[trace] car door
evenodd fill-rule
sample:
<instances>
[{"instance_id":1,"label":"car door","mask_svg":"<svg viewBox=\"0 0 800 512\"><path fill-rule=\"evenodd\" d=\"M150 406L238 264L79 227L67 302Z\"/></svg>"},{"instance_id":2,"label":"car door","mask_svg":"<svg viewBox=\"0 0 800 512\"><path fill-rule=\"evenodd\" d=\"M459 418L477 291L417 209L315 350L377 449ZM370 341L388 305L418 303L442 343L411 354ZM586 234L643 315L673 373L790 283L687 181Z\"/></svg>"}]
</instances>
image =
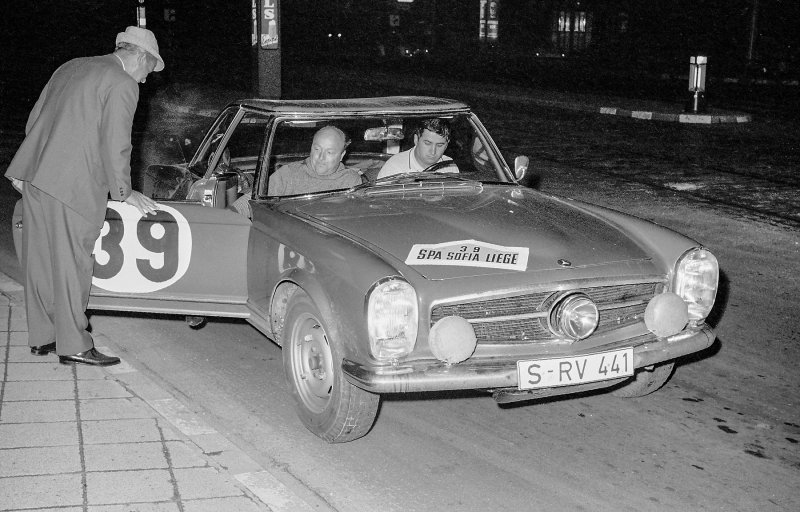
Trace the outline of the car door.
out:
<instances>
[{"instance_id":1,"label":"car door","mask_svg":"<svg viewBox=\"0 0 800 512\"><path fill-rule=\"evenodd\" d=\"M248 316L247 260L251 221L233 209L233 204L240 196L250 194L256 172L260 165L269 116L243 108L234 106L222 111L188 166L189 170L206 169L204 176L189 187L185 197L172 197L170 201L159 200L160 208L155 216L140 217L137 211L124 203L110 202L105 225L95 247L95 261L91 305L97 307L225 316Z\"/></svg>"},{"instance_id":2,"label":"car door","mask_svg":"<svg viewBox=\"0 0 800 512\"><path fill-rule=\"evenodd\" d=\"M240 190L239 174L245 184L253 176L260 163L267 117L233 107L222 113L187 167L195 170L204 167L208 169L202 179L190 178L194 182L181 193L158 197L159 211L154 215L141 216L136 208L124 202L109 201L105 221L94 248L95 261L89 307L97 309L158 312L212 316L248 317L247 257L251 223L248 218L228 208L230 202L247 190ZM219 168L222 152L233 145L237 154L232 162L243 169ZM22 224L21 209L18 203L14 216L14 240L19 252ZM157 166L174 174L176 167ZM218 195L209 199L208 194Z\"/></svg>"}]
</instances>

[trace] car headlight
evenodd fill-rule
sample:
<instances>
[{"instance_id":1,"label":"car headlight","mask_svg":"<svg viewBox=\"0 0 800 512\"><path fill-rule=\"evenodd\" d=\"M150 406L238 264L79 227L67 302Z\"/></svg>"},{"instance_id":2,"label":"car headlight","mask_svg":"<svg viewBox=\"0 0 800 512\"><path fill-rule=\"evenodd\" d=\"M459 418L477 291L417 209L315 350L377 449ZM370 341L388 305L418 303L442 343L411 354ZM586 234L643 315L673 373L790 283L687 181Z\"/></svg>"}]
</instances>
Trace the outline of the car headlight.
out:
<instances>
[{"instance_id":1,"label":"car headlight","mask_svg":"<svg viewBox=\"0 0 800 512\"><path fill-rule=\"evenodd\" d=\"M686 253L677 261L673 284L673 291L687 303L690 322L698 323L704 320L710 312L714 304L718 283L719 271L717 259L711 252L703 248L695 248Z\"/></svg>"},{"instance_id":2,"label":"car headlight","mask_svg":"<svg viewBox=\"0 0 800 512\"><path fill-rule=\"evenodd\" d=\"M569 295L558 301L551 311L550 318L550 328L555 334L574 340L584 339L593 333L599 323L599 315L597 306L587 295L579 293Z\"/></svg>"},{"instance_id":3,"label":"car headlight","mask_svg":"<svg viewBox=\"0 0 800 512\"><path fill-rule=\"evenodd\" d=\"M413 287L405 281L397 278L391 278L375 284L369 294L367 301L367 322L371 353L376 360L383 361L396 360L409 354L413 349L416 343L418 324L418 313L417 296Z\"/></svg>"}]
</instances>

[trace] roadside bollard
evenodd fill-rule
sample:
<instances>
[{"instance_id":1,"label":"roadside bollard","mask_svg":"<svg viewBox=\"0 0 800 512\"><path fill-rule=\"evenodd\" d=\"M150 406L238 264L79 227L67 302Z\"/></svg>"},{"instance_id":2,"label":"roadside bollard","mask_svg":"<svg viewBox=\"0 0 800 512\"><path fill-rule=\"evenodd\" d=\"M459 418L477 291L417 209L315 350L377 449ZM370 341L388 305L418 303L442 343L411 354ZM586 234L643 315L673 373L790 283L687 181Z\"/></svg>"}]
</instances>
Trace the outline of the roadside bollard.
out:
<instances>
[{"instance_id":1,"label":"roadside bollard","mask_svg":"<svg viewBox=\"0 0 800 512\"><path fill-rule=\"evenodd\" d=\"M707 56L691 56L690 61L689 90L692 94L687 110L697 113L705 110L705 101L704 97L706 73Z\"/></svg>"}]
</instances>

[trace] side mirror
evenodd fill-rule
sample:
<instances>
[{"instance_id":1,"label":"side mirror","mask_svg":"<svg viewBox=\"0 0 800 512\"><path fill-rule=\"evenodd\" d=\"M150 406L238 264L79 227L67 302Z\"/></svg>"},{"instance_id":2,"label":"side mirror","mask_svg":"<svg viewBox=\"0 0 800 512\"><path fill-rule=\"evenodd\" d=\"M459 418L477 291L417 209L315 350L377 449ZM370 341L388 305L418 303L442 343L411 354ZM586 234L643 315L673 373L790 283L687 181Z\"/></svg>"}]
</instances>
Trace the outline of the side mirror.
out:
<instances>
[{"instance_id":1,"label":"side mirror","mask_svg":"<svg viewBox=\"0 0 800 512\"><path fill-rule=\"evenodd\" d=\"M529 157L527 156L521 155L514 158L514 175L517 181L522 180L526 173L529 165Z\"/></svg>"}]
</instances>

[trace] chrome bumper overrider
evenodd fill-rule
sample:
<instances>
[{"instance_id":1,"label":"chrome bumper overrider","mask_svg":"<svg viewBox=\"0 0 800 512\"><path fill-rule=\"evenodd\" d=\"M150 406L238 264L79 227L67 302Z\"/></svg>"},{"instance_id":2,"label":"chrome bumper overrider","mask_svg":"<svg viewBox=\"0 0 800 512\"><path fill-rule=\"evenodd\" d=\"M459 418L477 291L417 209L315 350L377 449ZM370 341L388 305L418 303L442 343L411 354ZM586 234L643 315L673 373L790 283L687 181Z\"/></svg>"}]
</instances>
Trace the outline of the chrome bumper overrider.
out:
<instances>
[{"instance_id":1,"label":"chrome bumper overrider","mask_svg":"<svg viewBox=\"0 0 800 512\"><path fill-rule=\"evenodd\" d=\"M452 390L482 390L518 387L517 364L518 358L504 358L480 359L474 358L452 366L439 361L430 360L401 363L395 366L367 366L345 359L342 363L345 378L353 385L374 393L397 393ZM659 339L634 346L634 368L645 367L699 351L708 347L714 342L715 334L711 328L705 325L700 330L683 332L672 337ZM582 355L581 353L573 353L565 356ZM613 385L616 381L608 381L607 385ZM624 341L614 345L624 346ZM602 351L596 348L593 352Z\"/></svg>"}]
</instances>

